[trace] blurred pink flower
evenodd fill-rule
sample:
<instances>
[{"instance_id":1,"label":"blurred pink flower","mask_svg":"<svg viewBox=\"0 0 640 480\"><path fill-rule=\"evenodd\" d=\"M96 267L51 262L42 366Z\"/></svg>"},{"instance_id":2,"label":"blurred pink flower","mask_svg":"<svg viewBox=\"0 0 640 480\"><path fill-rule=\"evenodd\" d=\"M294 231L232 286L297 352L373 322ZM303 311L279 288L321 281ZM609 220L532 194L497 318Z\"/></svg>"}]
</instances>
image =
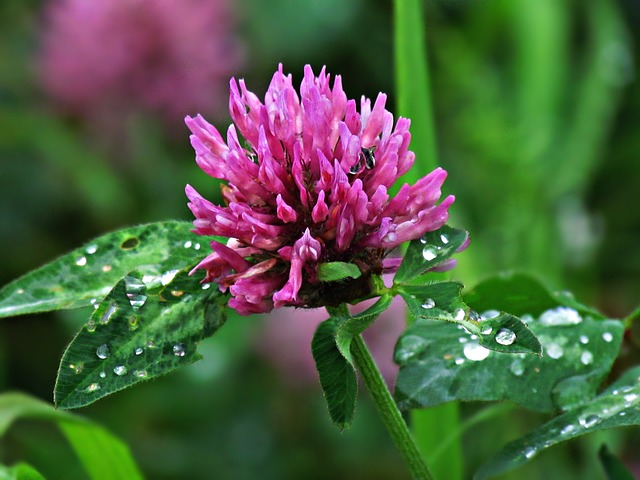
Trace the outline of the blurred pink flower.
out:
<instances>
[{"instance_id":1,"label":"blurred pink flower","mask_svg":"<svg viewBox=\"0 0 640 480\"><path fill-rule=\"evenodd\" d=\"M218 112L223 104L226 80L239 63L240 50L233 34L234 24L230 0L56 0L49 5L45 13L39 68L44 88L62 109L74 114L93 116L117 112L121 119L123 111L142 108L176 119L194 111Z\"/></svg>"},{"instance_id":2,"label":"blurred pink flower","mask_svg":"<svg viewBox=\"0 0 640 480\"><path fill-rule=\"evenodd\" d=\"M228 127L226 143L218 131L200 116L186 118L198 165L210 176L228 181L221 191L227 206L218 206L203 198L189 185L186 190L197 234L229 237L227 244L211 242L213 252L196 267L207 270L205 281L218 283L223 290L229 289L232 297L228 304L242 314L263 313L282 306L315 307L346 303L372 295L372 277L398 268L399 261L386 257L396 246L444 226L454 197L450 196L437 205L447 172L438 168L412 186L405 184L393 199L386 190L413 165L414 155L409 149L409 119L399 118L394 126L393 115L385 109L386 95L380 93L373 106L367 98L361 98L359 114L354 100L348 100L339 76L335 77L332 88L324 67L317 78L307 64L299 95L292 85L292 75L284 75L280 65L267 91L264 104L246 88L243 80L231 80L230 111L235 124ZM318 265L336 261L356 264L362 273L359 278L340 282L320 282L317 277ZM247 141L242 147L238 133Z\"/></svg>"},{"instance_id":3,"label":"blurred pink flower","mask_svg":"<svg viewBox=\"0 0 640 480\"><path fill-rule=\"evenodd\" d=\"M265 316L262 331L259 335L257 348L281 375L284 382L294 387L306 387L318 384L318 374L310 347L313 335L318 325L329 317L326 310L322 308L304 310L287 308L278 310ZM382 374L391 389L397 375L398 367L393 361L393 353L396 341L406 326L407 313L405 303L397 296L389 308L383 312L373 325L364 332L364 338ZM355 314L362 311L376 301L368 300L349 309Z\"/></svg>"}]
</instances>

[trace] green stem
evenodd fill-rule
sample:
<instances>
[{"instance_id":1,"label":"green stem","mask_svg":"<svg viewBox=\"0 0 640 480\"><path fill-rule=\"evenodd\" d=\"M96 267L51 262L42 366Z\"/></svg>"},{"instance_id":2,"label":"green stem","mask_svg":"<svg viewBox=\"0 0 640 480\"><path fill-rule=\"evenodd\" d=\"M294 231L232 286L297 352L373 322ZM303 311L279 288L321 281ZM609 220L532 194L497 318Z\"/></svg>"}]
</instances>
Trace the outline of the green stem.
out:
<instances>
[{"instance_id":1,"label":"green stem","mask_svg":"<svg viewBox=\"0 0 640 480\"><path fill-rule=\"evenodd\" d=\"M351 351L355 364L361 375L364 383L374 402L388 431L407 464L412 475L415 480L432 480L433 476L423 460L404 420L362 337L358 335L353 338L351 345Z\"/></svg>"}]
</instances>

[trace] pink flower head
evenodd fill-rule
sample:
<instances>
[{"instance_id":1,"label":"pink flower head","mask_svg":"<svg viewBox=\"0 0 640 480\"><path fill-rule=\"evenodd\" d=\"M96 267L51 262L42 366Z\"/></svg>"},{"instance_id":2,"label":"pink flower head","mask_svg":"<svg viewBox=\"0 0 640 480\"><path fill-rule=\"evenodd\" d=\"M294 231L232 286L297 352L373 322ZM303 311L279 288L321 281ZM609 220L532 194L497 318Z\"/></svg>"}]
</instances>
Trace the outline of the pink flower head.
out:
<instances>
[{"instance_id":1,"label":"pink flower head","mask_svg":"<svg viewBox=\"0 0 640 480\"><path fill-rule=\"evenodd\" d=\"M292 76L283 74L281 64L271 82L263 103L247 89L243 80L231 80L230 112L234 122L227 130L226 142L218 131L200 116L186 118L198 164L208 175L228 182L221 189L226 206L218 206L203 198L189 185L186 190L197 234L229 237L226 246L212 241L213 252L196 267L207 270L205 281L217 281L223 290L229 288L232 298L228 304L242 314L266 312L281 306L314 307L344 303L363 298L371 293L371 276L397 268L397 262L384 258L396 246L444 226L454 197L450 196L437 205L447 172L438 168L412 186L404 184L394 198L389 197L388 188L412 166L415 156L409 149L409 119L399 118L394 126L393 115L385 109L386 95L380 93L372 107L370 100L362 97L358 113L355 100L349 100L343 90L340 76L336 76L331 87L329 75L323 69L317 77L309 66L305 67L299 95L292 84ZM336 261L353 263L361 269L361 277L332 286L317 279L319 264Z\"/></svg>"},{"instance_id":2,"label":"pink flower head","mask_svg":"<svg viewBox=\"0 0 640 480\"><path fill-rule=\"evenodd\" d=\"M197 108L212 112L217 111L224 91L225 80L239 62L239 48L233 36L233 21L230 0L55 0L46 11L39 66L45 90L60 106L71 113L91 116L115 109L121 117L122 110L136 108L148 109L171 118L180 118Z\"/></svg>"}]
</instances>

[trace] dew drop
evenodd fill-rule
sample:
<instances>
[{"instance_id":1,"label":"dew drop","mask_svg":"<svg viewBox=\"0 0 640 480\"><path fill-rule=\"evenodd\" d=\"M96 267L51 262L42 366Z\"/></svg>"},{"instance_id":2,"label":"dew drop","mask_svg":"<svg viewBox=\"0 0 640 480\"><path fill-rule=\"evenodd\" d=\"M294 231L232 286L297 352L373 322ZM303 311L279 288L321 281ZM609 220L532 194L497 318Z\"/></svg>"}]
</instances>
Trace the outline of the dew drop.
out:
<instances>
[{"instance_id":1,"label":"dew drop","mask_svg":"<svg viewBox=\"0 0 640 480\"><path fill-rule=\"evenodd\" d=\"M613 335L609 332L604 332L602 335L603 340L608 343L612 341L613 339Z\"/></svg>"},{"instance_id":2,"label":"dew drop","mask_svg":"<svg viewBox=\"0 0 640 480\"><path fill-rule=\"evenodd\" d=\"M200 250L201 246L200 243L195 243L194 248L196 250Z\"/></svg>"},{"instance_id":3,"label":"dew drop","mask_svg":"<svg viewBox=\"0 0 640 480\"><path fill-rule=\"evenodd\" d=\"M554 342L547 344L546 347L546 351L548 356L553 359L558 359L562 357L564 353L563 348L558 344Z\"/></svg>"},{"instance_id":4,"label":"dew drop","mask_svg":"<svg viewBox=\"0 0 640 480\"><path fill-rule=\"evenodd\" d=\"M561 429L560 433L563 435L566 435L574 431L576 427L572 424L569 424L567 425Z\"/></svg>"},{"instance_id":5,"label":"dew drop","mask_svg":"<svg viewBox=\"0 0 640 480\"><path fill-rule=\"evenodd\" d=\"M155 348L156 346L155 342L151 341L148 341L147 346L149 348Z\"/></svg>"},{"instance_id":6,"label":"dew drop","mask_svg":"<svg viewBox=\"0 0 640 480\"><path fill-rule=\"evenodd\" d=\"M201 288L203 289L201 290L206 290L210 288L211 286L211 284L210 283L207 283L203 284Z\"/></svg>"},{"instance_id":7,"label":"dew drop","mask_svg":"<svg viewBox=\"0 0 640 480\"><path fill-rule=\"evenodd\" d=\"M459 337L459 340L458 338L459 343L466 343L468 342L468 338L464 337Z\"/></svg>"},{"instance_id":8,"label":"dew drop","mask_svg":"<svg viewBox=\"0 0 640 480\"><path fill-rule=\"evenodd\" d=\"M127 276L124 278L126 286L126 294L132 307L137 308L135 309L142 307L145 303L147 299L146 292L146 285L142 281L137 278L131 276Z\"/></svg>"},{"instance_id":9,"label":"dew drop","mask_svg":"<svg viewBox=\"0 0 640 480\"><path fill-rule=\"evenodd\" d=\"M556 307L558 308L547 310L541 315L539 320L541 324L548 326L558 326L575 325L582 322L582 318L576 310L566 307Z\"/></svg>"},{"instance_id":10,"label":"dew drop","mask_svg":"<svg viewBox=\"0 0 640 480\"><path fill-rule=\"evenodd\" d=\"M584 427L585 428L589 428L595 425L600 421L600 417L597 415L593 414L582 417L580 417L579 420L580 425Z\"/></svg>"},{"instance_id":11,"label":"dew drop","mask_svg":"<svg viewBox=\"0 0 640 480\"><path fill-rule=\"evenodd\" d=\"M102 271L106 273L112 270L112 266L110 265L105 265L103 266L102 267Z\"/></svg>"},{"instance_id":12,"label":"dew drop","mask_svg":"<svg viewBox=\"0 0 640 480\"><path fill-rule=\"evenodd\" d=\"M516 376L520 376L524 373L525 369L524 363L521 358L517 358L512 361L512 362L510 366L510 371Z\"/></svg>"},{"instance_id":13,"label":"dew drop","mask_svg":"<svg viewBox=\"0 0 640 480\"><path fill-rule=\"evenodd\" d=\"M86 328L89 333L95 332L96 328L96 324L94 320L92 319L91 319L87 321Z\"/></svg>"},{"instance_id":14,"label":"dew drop","mask_svg":"<svg viewBox=\"0 0 640 480\"><path fill-rule=\"evenodd\" d=\"M100 385L97 383L92 383L86 388L86 392L91 393L98 391L100 389Z\"/></svg>"},{"instance_id":15,"label":"dew drop","mask_svg":"<svg viewBox=\"0 0 640 480\"><path fill-rule=\"evenodd\" d=\"M445 234L441 234L440 237L440 239L443 244L447 244L449 243L449 239L447 235Z\"/></svg>"},{"instance_id":16,"label":"dew drop","mask_svg":"<svg viewBox=\"0 0 640 480\"><path fill-rule=\"evenodd\" d=\"M116 375L121 376L125 375L127 373L127 369L124 365L115 366L113 370Z\"/></svg>"},{"instance_id":17,"label":"dew drop","mask_svg":"<svg viewBox=\"0 0 640 480\"><path fill-rule=\"evenodd\" d=\"M580 343L585 345L589 342L589 338L585 335L581 335L579 339Z\"/></svg>"},{"instance_id":18,"label":"dew drop","mask_svg":"<svg viewBox=\"0 0 640 480\"><path fill-rule=\"evenodd\" d=\"M460 308L457 308L454 312L454 319L459 321L464 319L466 315L464 309Z\"/></svg>"},{"instance_id":19,"label":"dew drop","mask_svg":"<svg viewBox=\"0 0 640 480\"><path fill-rule=\"evenodd\" d=\"M75 262L76 265L79 266L84 266L87 264L87 260L86 257L82 256L84 257L79 257Z\"/></svg>"},{"instance_id":20,"label":"dew drop","mask_svg":"<svg viewBox=\"0 0 640 480\"><path fill-rule=\"evenodd\" d=\"M185 349L185 345L182 343L178 343L173 346L173 353L175 356L184 357L186 353Z\"/></svg>"},{"instance_id":21,"label":"dew drop","mask_svg":"<svg viewBox=\"0 0 640 480\"><path fill-rule=\"evenodd\" d=\"M133 375L138 378L147 378L148 375L147 371L143 370L137 370L133 372Z\"/></svg>"},{"instance_id":22,"label":"dew drop","mask_svg":"<svg viewBox=\"0 0 640 480\"><path fill-rule=\"evenodd\" d=\"M516 334L511 330L506 328L502 328L495 334L495 340L498 344L507 346L513 344L516 339Z\"/></svg>"},{"instance_id":23,"label":"dew drop","mask_svg":"<svg viewBox=\"0 0 640 480\"><path fill-rule=\"evenodd\" d=\"M192 246L192 241L187 241L183 244L184 248L191 248Z\"/></svg>"},{"instance_id":24,"label":"dew drop","mask_svg":"<svg viewBox=\"0 0 640 480\"><path fill-rule=\"evenodd\" d=\"M431 309L435 307L435 305L436 305L434 300L430 298L428 298L422 303L421 307L425 309Z\"/></svg>"},{"instance_id":25,"label":"dew drop","mask_svg":"<svg viewBox=\"0 0 640 480\"><path fill-rule=\"evenodd\" d=\"M423 258L427 261L431 261L437 257L437 250L432 246L427 246L423 248L422 253Z\"/></svg>"},{"instance_id":26,"label":"dew drop","mask_svg":"<svg viewBox=\"0 0 640 480\"><path fill-rule=\"evenodd\" d=\"M180 297L185 294L184 293L184 292L179 290L173 290L170 292L173 297Z\"/></svg>"},{"instance_id":27,"label":"dew drop","mask_svg":"<svg viewBox=\"0 0 640 480\"><path fill-rule=\"evenodd\" d=\"M105 359L109 357L110 353L110 352L109 348L107 344L101 344L96 350L96 355L101 359Z\"/></svg>"},{"instance_id":28,"label":"dew drop","mask_svg":"<svg viewBox=\"0 0 640 480\"><path fill-rule=\"evenodd\" d=\"M84 367L84 363L81 362L77 364L70 364L69 367L73 370L75 374L79 374L82 372Z\"/></svg>"},{"instance_id":29,"label":"dew drop","mask_svg":"<svg viewBox=\"0 0 640 480\"><path fill-rule=\"evenodd\" d=\"M501 313L497 310L488 310L480 314L481 321L482 320L487 320L498 317Z\"/></svg>"},{"instance_id":30,"label":"dew drop","mask_svg":"<svg viewBox=\"0 0 640 480\"><path fill-rule=\"evenodd\" d=\"M97 249L98 249L97 245L93 244L87 247L85 251L86 251L86 253L90 255L96 253Z\"/></svg>"},{"instance_id":31,"label":"dew drop","mask_svg":"<svg viewBox=\"0 0 640 480\"><path fill-rule=\"evenodd\" d=\"M425 244L427 244L427 239L424 237L423 237L419 239L420 243Z\"/></svg>"},{"instance_id":32,"label":"dew drop","mask_svg":"<svg viewBox=\"0 0 640 480\"><path fill-rule=\"evenodd\" d=\"M591 364L593 361L593 354L589 351L583 351L581 355L580 360L582 364L587 365Z\"/></svg>"},{"instance_id":33,"label":"dew drop","mask_svg":"<svg viewBox=\"0 0 640 480\"><path fill-rule=\"evenodd\" d=\"M118 307L117 308L117 304L112 302L113 303L110 303L108 307L103 314L100 319L100 323L105 324L109 323L112 317L116 312Z\"/></svg>"},{"instance_id":34,"label":"dew drop","mask_svg":"<svg viewBox=\"0 0 640 480\"><path fill-rule=\"evenodd\" d=\"M637 400L639 396L638 394L634 393L631 393L624 395L624 397L623 397L626 402L633 402Z\"/></svg>"},{"instance_id":35,"label":"dew drop","mask_svg":"<svg viewBox=\"0 0 640 480\"><path fill-rule=\"evenodd\" d=\"M103 371L99 373L100 378L106 378L106 373Z\"/></svg>"},{"instance_id":36,"label":"dew drop","mask_svg":"<svg viewBox=\"0 0 640 480\"><path fill-rule=\"evenodd\" d=\"M528 459L532 458L537 452L537 449L534 447L527 447L524 452L523 451L525 457Z\"/></svg>"},{"instance_id":37,"label":"dew drop","mask_svg":"<svg viewBox=\"0 0 640 480\"><path fill-rule=\"evenodd\" d=\"M144 351L142 347L138 347L134 350L134 354L137 356L141 355L143 352Z\"/></svg>"},{"instance_id":38,"label":"dew drop","mask_svg":"<svg viewBox=\"0 0 640 480\"><path fill-rule=\"evenodd\" d=\"M466 361L462 358L456 358L455 360L455 364L458 365L460 365L464 363Z\"/></svg>"},{"instance_id":39,"label":"dew drop","mask_svg":"<svg viewBox=\"0 0 640 480\"><path fill-rule=\"evenodd\" d=\"M493 330L491 326L489 325L487 325L482 327L481 332L482 335L487 335L491 334L492 330Z\"/></svg>"},{"instance_id":40,"label":"dew drop","mask_svg":"<svg viewBox=\"0 0 640 480\"><path fill-rule=\"evenodd\" d=\"M175 277L179 270L169 270L161 275L160 280L161 280L161 284L164 286L168 285Z\"/></svg>"},{"instance_id":41,"label":"dew drop","mask_svg":"<svg viewBox=\"0 0 640 480\"><path fill-rule=\"evenodd\" d=\"M463 348L463 352L465 357L470 360L475 361L481 361L485 359L489 356L490 352L491 351L475 342L473 343L466 343Z\"/></svg>"}]
</instances>

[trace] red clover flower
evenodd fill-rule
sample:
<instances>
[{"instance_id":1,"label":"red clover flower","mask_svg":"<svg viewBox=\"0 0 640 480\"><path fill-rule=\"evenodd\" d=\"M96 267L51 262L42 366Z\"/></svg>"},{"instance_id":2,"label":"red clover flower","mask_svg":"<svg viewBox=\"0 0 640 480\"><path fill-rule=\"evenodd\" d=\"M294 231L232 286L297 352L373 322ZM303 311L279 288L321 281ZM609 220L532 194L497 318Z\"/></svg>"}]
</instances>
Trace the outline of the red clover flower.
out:
<instances>
[{"instance_id":1,"label":"red clover flower","mask_svg":"<svg viewBox=\"0 0 640 480\"><path fill-rule=\"evenodd\" d=\"M205 282L217 282L222 290L229 289L232 296L228 304L242 314L263 313L282 306L315 307L348 303L372 295L372 277L396 270L400 260L387 255L396 247L445 225L454 196L449 196L437 205L447 172L438 168L411 186L404 184L392 199L387 191L413 164L416 155L408 149L410 140L409 119L399 117L394 127L394 116L385 109L386 94L380 93L372 107L369 99L362 97L358 113L355 100L347 99L340 76L335 76L332 88L325 68L316 78L310 66L305 66L299 95L293 86L291 74L285 75L280 64L266 93L264 104L240 81L230 80L230 112L234 123L228 127L226 143L220 133L201 116L186 118L198 164L209 176L226 181L221 193L227 206L218 206L205 199L188 184L186 190L197 234L229 237L225 245L214 240L211 244L213 252L195 268L206 270ZM356 265L363 275L340 282L323 282L318 279L318 266L326 262L348 262Z\"/></svg>"}]
</instances>

